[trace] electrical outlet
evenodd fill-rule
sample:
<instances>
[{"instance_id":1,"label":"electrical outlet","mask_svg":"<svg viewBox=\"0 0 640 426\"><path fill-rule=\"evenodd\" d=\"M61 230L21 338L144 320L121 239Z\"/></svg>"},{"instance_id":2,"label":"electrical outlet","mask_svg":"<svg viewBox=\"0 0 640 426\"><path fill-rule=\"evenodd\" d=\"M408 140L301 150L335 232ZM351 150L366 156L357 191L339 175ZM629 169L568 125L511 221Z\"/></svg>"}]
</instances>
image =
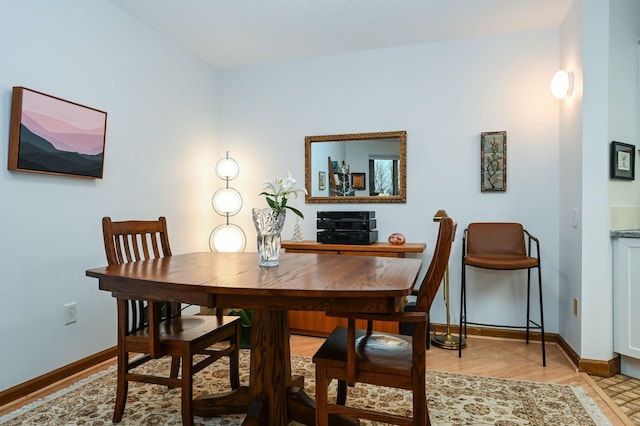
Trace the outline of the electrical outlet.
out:
<instances>
[{"instance_id":1,"label":"electrical outlet","mask_svg":"<svg viewBox=\"0 0 640 426\"><path fill-rule=\"evenodd\" d=\"M64 310L65 316L65 325L67 325L78 322L77 321L77 304L76 302L72 302L64 305L65 311Z\"/></svg>"}]
</instances>

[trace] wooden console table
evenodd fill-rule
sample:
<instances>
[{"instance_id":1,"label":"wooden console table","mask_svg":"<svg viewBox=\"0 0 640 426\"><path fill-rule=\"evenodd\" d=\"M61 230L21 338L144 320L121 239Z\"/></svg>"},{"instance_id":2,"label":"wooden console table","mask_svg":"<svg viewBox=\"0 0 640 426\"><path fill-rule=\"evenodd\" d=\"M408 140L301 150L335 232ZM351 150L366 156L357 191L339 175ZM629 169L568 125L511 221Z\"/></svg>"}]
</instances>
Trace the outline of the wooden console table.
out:
<instances>
[{"instance_id":1,"label":"wooden console table","mask_svg":"<svg viewBox=\"0 0 640 426\"><path fill-rule=\"evenodd\" d=\"M388 243L378 242L369 245L335 244L318 243L312 240L305 240L301 242L295 242L286 240L280 246L288 253L307 253L364 256L393 257L404 258L407 253L420 254L427 248L425 243L406 243L402 245L392 245ZM289 311L289 325L291 333L323 337L327 336L338 326L346 326L347 320L333 317L327 317L324 312L312 311ZM393 333L398 333L398 324L386 322L374 322L374 330ZM366 328L364 321L359 327Z\"/></svg>"}]
</instances>

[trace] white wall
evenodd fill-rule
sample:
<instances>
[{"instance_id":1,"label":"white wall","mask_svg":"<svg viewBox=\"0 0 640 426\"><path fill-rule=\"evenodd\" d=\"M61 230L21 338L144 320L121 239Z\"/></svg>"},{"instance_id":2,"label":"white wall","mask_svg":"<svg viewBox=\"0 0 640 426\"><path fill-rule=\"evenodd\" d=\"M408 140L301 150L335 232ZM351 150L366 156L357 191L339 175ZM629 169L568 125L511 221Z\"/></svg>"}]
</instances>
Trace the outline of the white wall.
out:
<instances>
[{"instance_id":1,"label":"white wall","mask_svg":"<svg viewBox=\"0 0 640 426\"><path fill-rule=\"evenodd\" d=\"M609 92L615 87L635 88L637 82L621 80L615 83L616 69L620 66L618 54L623 38L614 27L623 26L627 32L637 27L637 23L630 24L622 15L638 10L625 1L615 0L604 2L593 0L583 0L583 53L584 84L583 109L584 113L583 134L583 219L582 310L589 315L582 316L582 341L580 353L582 358L603 360L613 358L612 254L609 232L609 193L614 184L610 184L608 178L608 161L610 137L620 129L613 116L623 113L615 103L617 91ZM634 37L624 43L636 43L638 38Z\"/></svg>"},{"instance_id":2,"label":"white wall","mask_svg":"<svg viewBox=\"0 0 640 426\"><path fill-rule=\"evenodd\" d=\"M583 23L582 45L583 53L583 82L582 199L582 292L581 309L584 314L581 318L582 333L582 341L579 353L582 358L603 360L613 358L611 259L607 201L608 187L608 140L609 32L609 2L596 0L583 0ZM599 339L592 338L599 335Z\"/></svg>"},{"instance_id":3,"label":"white wall","mask_svg":"<svg viewBox=\"0 0 640 426\"><path fill-rule=\"evenodd\" d=\"M253 244L250 208L266 204L259 196L262 179L282 176L288 168L300 182L304 182L304 136L311 135L406 130L408 150L407 204L304 204L302 200L293 200L294 205L305 212L304 232L306 239L315 239L315 217L318 210L375 210L381 241L393 232L403 232L409 240L429 243L424 261L430 260L437 227L432 221L433 214L442 207L459 222L459 230L451 261L452 317L457 324L459 299L461 232L470 221L520 221L541 240L546 323L548 332L558 332L558 118L558 102L550 95L549 82L559 65L558 30L540 30L484 38L371 51L219 72L221 108L219 118L221 148L228 149L243 169L233 185L245 196L245 207L233 221L250 230L249 245ZM492 320L524 324L524 286L515 284L505 274L471 273L469 295L469 315L480 321ZM479 148L481 131L508 131L508 189L506 193L480 193ZM431 313L435 322L445 322L443 300L438 298ZM283 236L289 238L295 221L289 218ZM497 286L483 285L498 280Z\"/></svg>"},{"instance_id":4,"label":"white wall","mask_svg":"<svg viewBox=\"0 0 640 426\"><path fill-rule=\"evenodd\" d=\"M639 81L640 77L638 64L639 58L640 24L640 3L636 0L611 0L609 55L610 60L609 75L609 141L614 140L635 145L636 149L640 148L638 133L639 109L638 105ZM636 164L636 177L635 181L615 180L609 180L609 205L614 206L618 205L640 207L640 175L637 171L640 158L634 153Z\"/></svg>"},{"instance_id":5,"label":"white wall","mask_svg":"<svg viewBox=\"0 0 640 426\"><path fill-rule=\"evenodd\" d=\"M3 319L0 323L0 334L5 343L0 353L0 363L5 366L0 374L0 389L5 389L115 345L115 303L109 294L97 290L97 280L85 277L85 269L106 264L100 225L101 216L111 215L114 219L168 217L173 252L208 250L208 235L215 222L210 202L215 186L212 169L220 153L215 150L216 82L215 73L209 66L163 40L106 0L21 0L3 2L0 18L0 148L2 163L0 170L0 193L3 197L0 212L0 298L3 302ZM23 86L106 111L108 115L104 179L92 180L7 171L6 161L12 86ZM64 326L63 304L78 302L78 323Z\"/></svg>"},{"instance_id":6,"label":"white wall","mask_svg":"<svg viewBox=\"0 0 640 426\"><path fill-rule=\"evenodd\" d=\"M563 68L574 71L576 78L573 95L561 103L560 146L561 177L560 184L561 203L559 212L560 234L560 334L583 359L608 360L613 358L612 261L609 230L612 223L623 227L624 223L638 223L634 217L640 209L638 182L609 180L609 144L612 139L638 145L638 40L640 36L640 4L634 0L578 0L561 26L561 64ZM577 206L579 210L578 229L571 226L571 210ZM572 312L573 298L578 298L580 308L577 318Z\"/></svg>"},{"instance_id":7,"label":"white wall","mask_svg":"<svg viewBox=\"0 0 640 426\"><path fill-rule=\"evenodd\" d=\"M609 31L608 104L608 142L614 140L632 144L640 148L638 137L638 124L640 116L639 99L639 85L640 73L638 60L640 33L640 3L636 0L610 0ZM620 218L618 225L624 225L626 221L633 227L640 225L640 175L638 175L638 164L635 165L637 178L633 181L610 180L608 187L608 199L611 217L607 219L607 224L613 225ZM602 304L603 290L608 301L613 299L612 247L607 245L609 260L607 269L609 285L605 286L592 283L597 303ZM597 345L593 340L589 340L589 345L583 345L584 354L593 354L594 359L603 359L602 347ZM611 346L613 342L613 301L610 310L603 311L611 316L598 325L610 324L611 336ZM590 335L594 329L593 322L583 324L583 336ZM615 215L621 211L634 213L627 218L623 218L626 214ZM634 152L636 163L638 162L638 154ZM599 316L593 316L592 321Z\"/></svg>"},{"instance_id":8,"label":"white wall","mask_svg":"<svg viewBox=\"0 0 640 426\"><path fill-rule=\"evenodd\" d=\"M582 182L583 167L582 162L582 101L583 97L582 46L582 1L576 1L564 21L560 29L561 39L560 50L561 68L573 72L574 76L573 93L559 103L560 133L560 170L559 191L560 195L559 224L559 311L560 335L576 352L580 353L581 340L582 292ZM573 314L573 299L578 299L578 315ZM573 220L574 208L577 219L575 228Z\"/></svg>"}]
</instances>

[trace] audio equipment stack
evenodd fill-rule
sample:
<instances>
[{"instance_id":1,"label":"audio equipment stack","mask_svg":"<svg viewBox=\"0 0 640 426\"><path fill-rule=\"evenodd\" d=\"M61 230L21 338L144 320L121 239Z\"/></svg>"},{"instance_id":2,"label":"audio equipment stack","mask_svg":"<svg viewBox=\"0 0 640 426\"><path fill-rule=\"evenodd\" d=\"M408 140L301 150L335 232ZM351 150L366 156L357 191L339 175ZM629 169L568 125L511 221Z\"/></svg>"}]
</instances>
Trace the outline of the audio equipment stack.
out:
<instances>
[{"instance_id":1,"label":"audio equipment stack","mask_svg":"<svg viewBox=\"0 0 640 426\"><path fill-rule=\"evenodd\" d=\"M364 245L376 243L378 239L378 232L376 229L375 211L326 211L322 212L317 212L317 242L322 243L347 244L360 244Z\"/></svg>"}]
</instances>

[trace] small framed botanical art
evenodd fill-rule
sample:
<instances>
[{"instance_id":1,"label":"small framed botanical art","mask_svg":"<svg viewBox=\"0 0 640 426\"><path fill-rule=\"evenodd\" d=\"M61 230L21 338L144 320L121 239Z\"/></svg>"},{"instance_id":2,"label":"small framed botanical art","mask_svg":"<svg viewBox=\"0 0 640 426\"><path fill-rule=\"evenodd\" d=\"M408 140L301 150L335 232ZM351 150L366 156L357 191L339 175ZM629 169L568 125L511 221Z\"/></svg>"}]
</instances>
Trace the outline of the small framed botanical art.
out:
<instances>
[{"instance_id":1,"label":"small framed botanical art","mask_svg":"<svg viewBox=\"0 0 640 426\"><path fill-rule=\"evenodd\" d=\"M482 132L481 135L481 192L494 191L506 191L507 185L507 131L495 131L493 132Z\"/></svg>"},{"instance_id":2,"label":"small framed botanical art","mask_svg":"<svg viewBox=\"0 0 640 426\"><path fill-rule=\"evenodd\" d=\"M8 170L92 178L102 178L107 113L96 109L22 87L13 87L9 139Z\"/></svg>"},{"instance_id":3,"label":"small framed botanical art","mask_svg":"<svg viewBox=\"0 0 640 426\"><path fill-rule=\"evenodd\" d=\"M319 171L318 174L318 189L320 190L324 190L326 187L326 172L322 171Z\"/></svg>"},{"instance_id":4,"label":"small framed botanical art","mask_svg":"<svg viewBox=\"0 0 640 426\"><path fill-rule=\"evenodd\" d=\"M364 173L352 173L351 176L352 182L351 182L353 190L365 190L366 188L366 174Z\"/></svg>"},{"instance_id":5,"label":"small framed botanical art","mask_svg":"<svg viewBox=\"0 0 640 426\"><path fill-rule=\"evenodd\" d=\"M612 140L610 148L610 177L614 179L619 179L634 180L635 176L635 146L633 145L615 141Z\"/></svg>"}]
</instances>

